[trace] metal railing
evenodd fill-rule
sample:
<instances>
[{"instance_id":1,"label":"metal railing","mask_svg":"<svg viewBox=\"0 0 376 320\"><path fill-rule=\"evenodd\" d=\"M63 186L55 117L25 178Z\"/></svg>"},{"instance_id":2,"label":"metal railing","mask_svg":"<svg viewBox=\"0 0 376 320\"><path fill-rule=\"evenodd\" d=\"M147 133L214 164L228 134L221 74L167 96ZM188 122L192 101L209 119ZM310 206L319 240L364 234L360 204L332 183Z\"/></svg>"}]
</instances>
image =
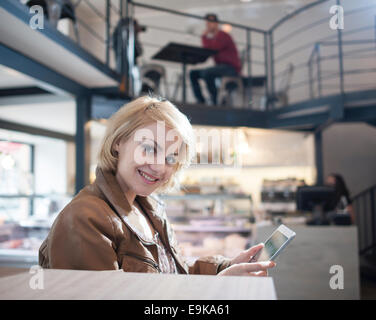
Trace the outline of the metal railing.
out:
<instances>
[{"instance_id":1,"label":"metal railing","mask_svg":"<svg viewBox=\"0 0 376 320\"><path fill-rule=\"evenodd\" d=\"M267 31L258 28L254 28L249 26L222 20L220 20L219 24L228 24L232 27L244 32L244 39L242 40L238 37L233 37L235 44L240 48L239 52L245 52L245 60L243 63L245 73L247 77L252 77L254 71L254 67L258 66L258 68L262 67L264 75L267 75L268 65L267 54L263 53L267 50L267 45L265 36ZM128 11L134 13L136 8L140 8L160 12L177 17L193 19L200 21L204 21L206 20L204 16L197 15L189 13L156 6L129 0L127 3L132 8ZM196 39L201 38L201 34L177 29L173 29L165 26L157 26L150 24L143 24L149 29L158 31L158 33L169 33L174 34L187 35ZM159 48L163 47L162 43L143 42L143 45L148 47ZM254 59L251 51L259 51L264 59ZM252 39L255 34L259 35L263 42L253 43ZM172 64L168 64L168 67L173 69L180 67Z\"/></svg>"},{"instance_id":2,"label":"metal railing","mask_svg":"<svg viewBox=\"0 0 376 320\"><path fill-rule=\"evenodd\" d=\"M111 33L115 27L115 26L111 24L112 13L119 19L124 15L123 4L124 1L120 0L104 0L105 6L104 13L99 9L89 0L77 0L73 1L57 0L52 1L44 1L48 7L48 5L59 5L66 14L71 19L73 24L77 24L78 30L80 34L84 30L100 45L103 47L103 55L94 50L88 49L88 45L80 40L76 39L77 44L94 55L109 67L110 67L110 51L112 46ZM79 11L87 9L102 21L103 25L96 29L91 26L80 16ZM28 0L20 0L23 4L27 5ZM119 3L119 6L114 5L115 1Z\"/></svg>"},{"instance_id":3,"label":"metal railing","mask_svg":"<svg viewBox=\"0 0 376 320\"><path fill-rule=\"evenodd\" d=\"M276 82L283 82L286 74L286 66L292 62L294 66L294 74L288 86L289 103L316 98L335 93L342 94L348 91L348 87L360 89L365 87L370 88L376 87L363 76L361 81L354 83L350 81L352 77L360 75L376 75L376 67L358 68L348 68L347 62L354 58L365 61L371 61L376 53L376 4L361 6L344 11L345 22L358 14L375 10L375 14L372 21L367 21L361 27L330 30L328 24L330 17L328 9L332 5L347 5L350 0L320 0L301 7L278 21L269 30L265 30L227 21L219 21L223 24L228 24L244 33L243 38L234 37L235 44L246 52L244 70L247 77L252 77L261 71L266 78L265 93L269 106L268 110L276 108L277 101L272 97L278 96L279 87ZM159 12L178 17L204 21L206 17L129 0L103 0L104 6L98 7L89 0L77 0L74 4L76 21L80 30L85 29L103 48L103 56L99 53L102 61L112 70L111 51L113 47L112 35L116 26L113 21L117 22L123 18L133 19L137 8ZM131 70L134 66L134 30L130 25L128 39L128 43L121 49L126 51L129 58L129 64L117 70L127 81L132 78ZM305 22L297 28L296 24L283 33L283 29L296 19L319 7L324 8L329 14L317 20ZM169 34L182 35L188 35L196 39L202 35L193 32L172 28L167 25L156 25L148 22L145 26L152 31ZM78 13L82 9L89 10L101 21L100 25L94 28L86 22ZM328 34L316 39L311 39L310 35L315 34L315 28L327 25ZM373 32L373 38L354 40L347 40L347 37L359 35L364 32ZM143 41L141 45L151 48L163 48L163 43L151 41ZM178 65L168 64L168 69L178 69ZM331 70L323 65L330 63L335 68ZM62 4L65 0L53 0ZM302 37L305 41L299 41L298 37ZM97 48L93 53L98 56ZM78 43L84 48L84 43ZM126 88L132 87L127 83Z\"/></svg>"},{"instance_id":4,"label":"metal railing","mask_svg":"<svg viewBox=\"0 0 376 320\"><path fill-rule=\"evenodd\" d=\"M269 31L270 37L271 56L270 67L272 71L271 78L271 91L276 92L276 81L282 77L284 73L282 69L284 64L294 61L295 76L290 86L289 97L296 102L322 97L331 94L343 94L354 89L371 88L376 88L376 82L363 77L363 83L352 81L351 76L364 74L376 76L376 20L376 4L362 6L349 10L344 10L344 21L356 19L356 14L375 11L374 16L362 21L362 26L355 28L347 27L343 29L331 30L329 26L329 8L334 5L346 7L350 1L342 0L322 0L314 2L299 9L274 24ZM303 13L307 14L315 8L327 11L328 15L316 21L301 25L290 33L290 27L288 32L276 38L282 27L287 28L289 22L300 24L293 19L299 19ZM371 63L364 68L353 68L348 61L355 58L360 61ZM319 29L333 34L312 40ZM345 39L351 36L360 36L363 32L368 32L368 39ZM299 37L303 39L311 39L306 41L298 41ZM304 61L304 57L309 57L308 61ZM282 45L288 49L281 49ZM332 69L327 68L329 64ZM300 61L296 57L301 57ZM369 34L375 31L371 36ZM353 49L354 46L359 48Z\"/></svg>"},{"instance_id":5,"label":"metal railing","mask_svg":"<svg viewBox=\"0 0 376 320\"><path fill-rule=\"evenodd\" d=\"M366 190L353 197L353 206L355 211L356 217L356 223L358 227L359 249L360 255L371 254L369 253L376 254L376 185Z\"/></svg>"}]
</instances>

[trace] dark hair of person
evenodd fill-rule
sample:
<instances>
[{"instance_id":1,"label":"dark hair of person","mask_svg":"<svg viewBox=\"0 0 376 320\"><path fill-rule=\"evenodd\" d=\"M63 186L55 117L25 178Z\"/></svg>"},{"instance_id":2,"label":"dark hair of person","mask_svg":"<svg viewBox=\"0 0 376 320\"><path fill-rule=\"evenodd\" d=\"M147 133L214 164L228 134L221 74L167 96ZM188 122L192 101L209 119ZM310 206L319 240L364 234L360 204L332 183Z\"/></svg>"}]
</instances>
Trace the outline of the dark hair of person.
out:
<instances>
[{"instance_id":1,"label":"dark hair of person","mask_svg":"<svg viewBox=\"0 0 376 320\"><path fill-rule=\"evenodd\" d=\"M336 203L338 203L343 195L344 196L345 196L348 203L351 203L350 194L347 187L343 177L339 174L333 173L328 176L331 176L335 178L335 187L334 185L336 196L335 194L335 199Z\"/></svg>"}]
</instances>

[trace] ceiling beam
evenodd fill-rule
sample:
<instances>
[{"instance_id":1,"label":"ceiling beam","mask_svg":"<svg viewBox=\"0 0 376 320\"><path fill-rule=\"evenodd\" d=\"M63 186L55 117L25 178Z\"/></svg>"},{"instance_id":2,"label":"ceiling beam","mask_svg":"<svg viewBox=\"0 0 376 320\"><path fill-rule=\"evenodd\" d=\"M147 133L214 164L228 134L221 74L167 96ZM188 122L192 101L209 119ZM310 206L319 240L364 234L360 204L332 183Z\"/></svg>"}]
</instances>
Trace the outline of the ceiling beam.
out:
<instances>
[{"instance_id":1,"label":"ceiling beam","mask_svg":"<svg viewBox=\"0 0 376 320\"><path fill-rule=\"evenodd\" d=\"M3 129L21 132L33 135L35 135L47 137L57 139L73 142L75 141L75 136L55 131L50 130L22 124L3 120L0 119L0 128Z\"/></svg>"},{"instance_id":2,"label":"ceiling beam","mask_svg":"<svg viewBox=\"0 0 376 320\"><path fill-rule=\"evenodd\" d=\"M32 95L51 94L52 93L48 91L36 86L30 86L26 87L6 88L0 89L0 98L3 97L17 96L30 95Z\"/></svg>"},{"instance_id":3,"label":"ceiling beam","mask_svg":"<svg viewBox=\"0 0 376 320\"><path fill-rule=\"evenodd\" d=\"M46 84L74 95L81 95L89 93L89 89L76 82L75 81L64 76L51 69L32 59L0 43L0 63L10 68L46 83Z\"/></svg>"}]
</instances>

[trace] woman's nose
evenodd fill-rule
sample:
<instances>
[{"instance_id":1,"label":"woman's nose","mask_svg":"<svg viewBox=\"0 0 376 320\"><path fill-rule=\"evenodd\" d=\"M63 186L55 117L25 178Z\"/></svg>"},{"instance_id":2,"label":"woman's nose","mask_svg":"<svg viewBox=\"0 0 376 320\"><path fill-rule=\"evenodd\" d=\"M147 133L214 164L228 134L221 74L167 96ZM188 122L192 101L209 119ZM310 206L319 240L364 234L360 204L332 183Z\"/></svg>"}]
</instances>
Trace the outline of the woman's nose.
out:
<instances>
[{"instance_id":1,"label":"woman's nose","mask_svg":"<svg viewBox=\"0 0 376 320\"><path fill-rule=\"evenodd\" d=\"M165 167L166 167L165 163L152 163L154 164L149 164L149 167L151 171L151 173L153 173L157 175L159 177L163 176L163 175L165 172Z\"/></svg>"}]
</instances>

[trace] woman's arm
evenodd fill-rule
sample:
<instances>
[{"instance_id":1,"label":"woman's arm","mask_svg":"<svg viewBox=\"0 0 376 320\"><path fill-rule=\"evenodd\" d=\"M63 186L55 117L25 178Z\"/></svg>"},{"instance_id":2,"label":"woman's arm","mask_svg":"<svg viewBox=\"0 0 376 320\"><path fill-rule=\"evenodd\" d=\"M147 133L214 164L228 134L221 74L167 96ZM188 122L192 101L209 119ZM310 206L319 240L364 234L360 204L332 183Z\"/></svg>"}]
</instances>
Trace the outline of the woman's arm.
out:
<instances>
[{"instance_id":1,"label":"woman's arm","mask_svg":"<svg viewBox=\"0 0 376 320\"><path fill-rule=\"evenodd\" d=\"M356 218L354 209L352 205L353 204L350 204L346 206L346 211L349 212L352 222L352 224L355 224L356 222Z\"/></svg>"},{"instance_id":2,"label":"woman's arm","mask_svg":"<svg viewBox=\"0 0 376 320\"><path fill-rule=\"evenodd\" d=\"M57 219L44 246L40 250L40 257L47 257L47 263L49 268L86 270L112 270L119 269L115 247L115 234L113 225L109 216L103 206L94 199L90 201L80 202L73 202L66 207Z\"/></svg>"},{"instance_id":3,"label":"woman's arm","mask_svg":"<svg viewBox=\"0 0 376 320\"><path fill-rule=\"evenodd\" d=\"M192 264L187 264L188 268L189 274L205 274L209 275L234 276L267 276L267 269L274 267L276 264L270 261L266 261L253 263L249 263L251 257L255 255L259 250L263 248L263 244L260 244L242 252L236 257L232 259L226 258L220 255L204 257L197 259Z\"/></svg>"}]
</instances>

